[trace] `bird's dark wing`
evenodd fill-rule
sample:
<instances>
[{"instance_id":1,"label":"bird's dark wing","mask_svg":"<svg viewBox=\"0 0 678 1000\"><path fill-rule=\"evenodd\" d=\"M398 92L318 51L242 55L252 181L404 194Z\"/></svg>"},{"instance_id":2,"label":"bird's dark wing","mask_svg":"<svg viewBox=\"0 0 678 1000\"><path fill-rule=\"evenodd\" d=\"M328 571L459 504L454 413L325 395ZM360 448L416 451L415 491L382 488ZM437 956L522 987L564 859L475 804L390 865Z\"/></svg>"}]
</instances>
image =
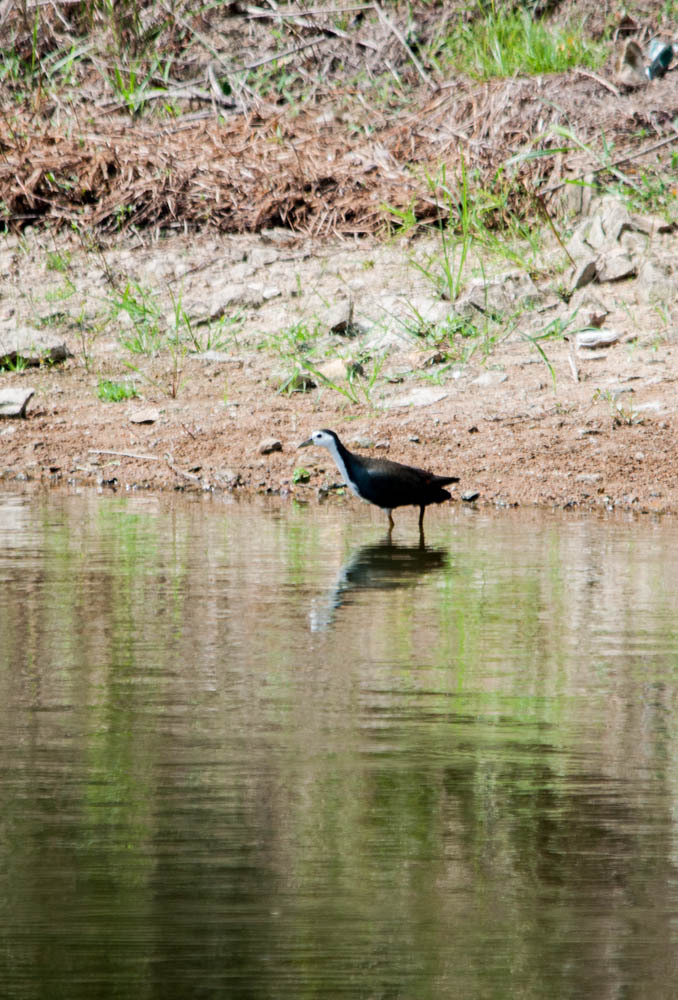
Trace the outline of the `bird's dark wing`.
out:
<instances>
[{"instance_id":1,"label":"bird's dark wing","mask_svg":"<svg viewBox=\"0 0 678 1000\"><path fill-rule=\"evenodd\" d=\"M425 504L447 499L449 495L441 489L445 485L458 481L457 477L437 476L429 471L397 463L387 459L377 459L361 464L360 475L362 492L366 499L383 507L395 507L412 504Z\"/></svg>"}]
</instances>

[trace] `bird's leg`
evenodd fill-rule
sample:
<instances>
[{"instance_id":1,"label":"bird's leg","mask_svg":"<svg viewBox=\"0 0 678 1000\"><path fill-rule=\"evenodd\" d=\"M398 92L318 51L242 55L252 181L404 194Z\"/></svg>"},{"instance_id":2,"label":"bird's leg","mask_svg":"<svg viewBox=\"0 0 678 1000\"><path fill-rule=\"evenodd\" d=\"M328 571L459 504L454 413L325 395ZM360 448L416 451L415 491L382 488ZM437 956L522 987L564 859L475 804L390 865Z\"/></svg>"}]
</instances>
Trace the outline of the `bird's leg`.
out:
<instances>
[{"instance_id":1,"label":"bird's leg","mask_svg":"<svg viewBox=\"0 0 678 1000\"><path fill-rule=\"evenodd\" d=\"M420 507L419 526L420 531L423 532L423 523L425 511L425 505L421 505Z\"/></svg>"},{"instance_id":2,"label":"bird's leg","mask_svg":"<svg viewBox=\"0 0 678 1000\"><path fill-rule=\"evenodd\" d=\"M392 515L392 510L387 508L386 509L386 513L388 514L389 524L389 533L392 531L395 525Z\"/></svg>"}]
</instances>

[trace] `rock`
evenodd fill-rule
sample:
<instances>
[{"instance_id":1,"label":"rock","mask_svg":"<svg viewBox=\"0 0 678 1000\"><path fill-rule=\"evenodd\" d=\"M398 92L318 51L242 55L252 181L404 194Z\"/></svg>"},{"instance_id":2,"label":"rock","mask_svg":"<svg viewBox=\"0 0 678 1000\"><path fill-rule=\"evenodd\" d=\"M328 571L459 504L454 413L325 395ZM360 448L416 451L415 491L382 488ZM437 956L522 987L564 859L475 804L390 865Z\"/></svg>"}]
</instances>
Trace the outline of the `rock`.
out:
<instances>
[{"instance_id":1,"label":"rock","mask_svg":"<svg viewBox=\"0 0 678 1000\"><path fill-rule=\"evenodd\" d=\"M302 371L298 371L283 382L278 391L283 393L300 392L304 392L309 391L317 387L316 383L309 372Z\"/></svg>"},{"instance_id":2,"label":"rock","mask_svg":"<svg viewBox=\"0 0 678 1000\"><path fill-rule=\"evenodd\" d=\"M450 312L449 295L443 294L443 300L426 296L409 296L406 301L406 312L402 319L407 327L416 331L420 331L422 326L433 326L444 323L450 316L454 317L454 312Z\"/></svg>"},{"instance_id":3,"label":"rock","mask_svg":"<svg viewBox=\"0 0 678 1000\"><path fill-rule=\"evenodd\" d=\"M632 89L636 89L647 85L649 81L645 69L645 59L641 48L635 40L631 39L626 41L618 59L615 75L616 82L622 86Z\"/></svg>"},{"instance_id":4,"label":"rock","mask_svg":"<svg viewBox=\"0 0 678 1000\"><path fill-rule=\"evenodd\" d=\"M600 283L617 281L637 275L637 265L630 255L622 248L602 255L596 260L597 278Z\"/></svg>"},{"instance_id":5,"label":"rock","mask_svg":"<svg viewBox=\"0 0 678 1000\"><path fill-rule=\"evenodd\" d=\"M361 332L361 328L358 324L354 323L354 300L350 297L332 306L322 321L330 333L352 338Z\"/></svg>"},{"instance_id":6,"label":"rock","mask_svg":"<svg viewBox=\"0 0 678 1000\"><path fill-rule=\"evenodd\" d=\"M9 388L0 390L0 417L11 418L24 418L26 414L26 408L29 401L34 394L34 389L28 389Z\"/></svg>"},{"instance_id":7,"label":"rock","mask_svg":"<svg viewBox=\"0 0 678 1000\"><path fill-rule=\"evenodd\" d=\"M461 496L461 500L467 502L472 502L476 500L480 496L480 492L477 490L466 490Z\"/></svg>"},{"instance_id":8,"label":"rock","mask_svg":"<svg viewBox=\"0 0 678 1000\"><path fill-rule=\"evenodd\" d=\"M488 370L483 372L473 380L471 380L471 384L486 387L493 385L497 385L507 381L508 377L504 372L493 370Z\"/></svg>"},{"instance_id":9,"label":"rock","mask_svg":"<svg viewBox=\"0 0 678 1000\"><path fill-rule=\"evenodd\" d=\"M214 350L207 350L209 351L191 353L189 356L191 359L211 363L227 364L233 367L240 369L244 368L244 363L243 359L229 354L226 352Z\"/></svg>"},{"instance_id":10,"label":"rock","mask_svg":"<svg viewBox=\"0 0 678 1000\"><path fill-rule=\"evenodd\" d=\"M604 198L602 204L599 217L608 245L619 241L623 233L633 231L635 227L633 220L625 204L615 198Z\"/></svg>"},{"instance_id":11,"label":"rock","mask_svg":"<svg viewBox=\"0 0 678 1000\"><path fill-rule=\"evenodd\" d=\"M666 411L667 408L663 401L659 400L654 400L633 406L634 413L647 412L655 412L657 413Z\"/></svg>"},{"instance_id":12,"label":"rock","mask_svg":"<svg viewBox=\"0 0 678 1000\"><path fill-rule=\"evenodd\" d=\"M609 390L613 401L617 399L622 395L627 394L633 394L635 391L632 386L611 386Z\"/></svg>"},{"instance_id":13,"label":"rock","mask_svg":"<svg viewBox=\"0 0 678 1000\"><path fill-rule=\"evenodd\" d=\"M61 338L45 330L39 330L27 327L16 327L10 330L0 330L0 365L13 365L20 363L30 366L36 366L46 362L53 363L63 362L72 355Z\"/></svg>"},{"instance_id":14,"label":"rock","mask_svg":"<svg viewBox=\"0 0 678 1000\"><path fill-rule=\"evenodd\" d=\"M411 339L404 331L402 325L398 324L387 328L375 325L370 329L363 343L365 350L372 354L386 354L392 351L401 349L405 346L411 345Z\"/></svg>"},{"instance_id":15,"label":"rock","mask_svg":"<svg viewBox=\"0 0 678 1000\"><path fill-rule=\"evenodd\" d=\"M639 300L647 304L651 304L661 301L674 301L678 293L678 276L673 271L669 262L655 259L643 261L638 272L638 294Z\"/></svg>"},{"instance_id":16,"label":"rock","mask_svg":"<svg viewBox=\"0 0 678 1000\"><path fill-rule=\"evenodd\" d=\"M605 304L589 290L579 289L572 297L569 304L569 310L576 312L577 319L581 321L586 328L598 328L602 325L609 312Z\"/></svg>"},{"instance_id":17,"label":"rock","mask_svg":"<svg viewBox=\"0 0 678 1000\"><path fill-rule=\"evenodd\" d=\"M230 284L223 287L214 294L209 305L209 319L217 319L224 315L231 310L239 307L244 308L259 308L265 300L265 289L260 285Z\"/></svg>"},{"instance_id":18,"label":"rock","mask_svg":"<svg viewBox=\"0 0 678 1000\"><path fill-rule=\"evenodd\" d=\"M323 377L329 381L345 380L347 376L347 369L351 363L339 358L334 358L317 366L318 371Z\"/></svg>"},{"instance_id":19,"label":"rock","mask_svg":"<svg viewBox=\"0 0 678 1000\"><path fill-rule=\"evenodd\" d=\"M277 261L279 257L279 252L271 247L255 247L248 255L248 260L253 266L257 268L271 264Z\"/></svg>"},{"instance_id":20,"label":"rock","mask_svg":"<svg viewBox=\"0 0 678 1000\"><path fill-rule=\"evenodd\" d=\"M417 387L410 392L387 401L386 404L387 408L413 407L426 406L431 405L447 397L447 391L429 387Z\"/></svg>"},{"instance_id":21,"label":"rock","mask_svg":"<svg viewBox=\"0 0 678 1000\"><path fill-rule=\"evenodd\" d=\"M129 417L130 422L137 424L151 424L156 422L160 417L160 412L158 409L150 408L146 408L133 411Z\"/></svg>"},{"instance_id":22,"label":"rock","mask_svg":"<svg viewBox=\"0 0 678 1000\"><path fill-rule=\"evenodd\" d=\"M571 274L570 285L571 291L575 291L584 287L596 279L597 275L597 269L596 260L590 256L583 259L576 265Z\"/></svg>"},{"instance_id":23,"label":"rock","mask_svg":"<svg viewBox=\"0 0 678 1000\"><path fill-rule=\"evenodd\" d=\"M260 441L258 448L259 454L266 455L275 452L283 451L282 442L275 438L267 438Z\"/></svg>"},{"instance_id":24,"label":"rock","mask_svg":"<svg viewBox=\"0 0 678 1000\"><path fill-rule=\"evenodd\" d=\"M556 200L566 216L585 216L589 214L594 190L594 175L588 174L581 179L577 178L574 182L565 183L563 187L556 195Z\"/></svg>"},{"instance_id":25,"label":"rock","mask_svg":"<svg viewBox=\"0 0 678 1000\"><path fill-rule=\"evenodd\" d=\"M616 343L619 339L619 333L615 331L605 331L598 329L591 329L582 331L576 334L576 348L581 349L594 350L601 347L606 347Z\"/></svg>"},{"instance_id":26,"label":"rock","mask_svg":"<svg viewBox=\"0 0 678 1000\"><path fill-rule=\"evenodd\" d=\"M402 370L419 370L429 368L444 363L447 359L446 354L440 350L430 349L425 350L409 352L405 355L406 367Z\"/></svg>"},{"instance_id":27,"label":"rock","mask_svg":"<svg viewBox=\"0 0 678 1000\"><path fill-rule=\"evenodd\" d=\"M213 477L215 482L222 486L233 488L239 484L241 480L240 474L228 468L223 468L214 471Z\"/></svg>"},{"instance_id":28,"label":"rock","mask_svg":"<svg viewBox=\"0 0 678 1000\"><path fill-rule=\"evenodd\" d=\"M576 476L576 481L589 484L594 484L602 481L603 477L601 473L581 473Z\"/></svg>"},{"instance_id":29,"label":"rock","mask_svg":"<svg viewBox=\"0 0 678 1000\"><path fill-rule=\"evenodd\" d=\"M529 276L521 272L509 272L488 282L479 279L471 283L468 289L455 303L454 313L470 318L479 312L484 314L499 315L514 311L519 306L524 307L529 300L535 304L540 301L542 294Z\"/></svg>"},{"instance_id":30,"label":"rock","mask_svg":"<svg viewBox=\"0 0 678 1000\"><path fill-rule=\"evenodd\" d=\"M659 216L643 216L631 213L631 218L637 232L652 236L659 234L664 234L674 232L677 226L676 222L672 221L668 222L663 218Z\"/></svg>"}]
</instances>

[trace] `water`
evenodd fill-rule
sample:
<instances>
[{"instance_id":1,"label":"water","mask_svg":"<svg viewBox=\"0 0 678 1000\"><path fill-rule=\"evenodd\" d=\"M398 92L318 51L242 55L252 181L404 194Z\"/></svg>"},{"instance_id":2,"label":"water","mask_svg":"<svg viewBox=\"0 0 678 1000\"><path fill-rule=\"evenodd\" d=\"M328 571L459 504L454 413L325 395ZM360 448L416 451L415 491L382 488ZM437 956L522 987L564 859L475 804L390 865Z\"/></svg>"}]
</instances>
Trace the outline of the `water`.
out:
<instances>
[{"instance_id":1,"label":"water","mask_svg":"<svg viewBox=\"0 0 678 1000\"><path fill-rule=\"evenodd\" d=\"M10 998L404 998L674 998L678 993L678 894L676 852L678 825L678 529L676 522L430 509L425 550L417 545L416 513L400 512L392 548L384 543L383 518L366 507L326 508L226 502L0 494L0 996Z\"/></svg>"}]
</instances>

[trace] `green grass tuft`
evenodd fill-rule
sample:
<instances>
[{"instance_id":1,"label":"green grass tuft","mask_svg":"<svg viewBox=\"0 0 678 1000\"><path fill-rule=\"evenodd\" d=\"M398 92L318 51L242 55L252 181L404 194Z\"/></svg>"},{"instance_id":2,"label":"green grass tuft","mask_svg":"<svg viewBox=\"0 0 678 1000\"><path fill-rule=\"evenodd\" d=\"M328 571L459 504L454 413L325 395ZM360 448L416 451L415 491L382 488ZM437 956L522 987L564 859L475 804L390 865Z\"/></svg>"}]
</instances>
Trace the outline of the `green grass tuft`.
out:
<instances>
[{"instance_id":1,"label":"green grass tuft","mask_svg":"<svg viewBox=\"0 0 678 1000\"><path fill-rule=\"evenodd\" d=\"M98 398L105 402L119 402L139 396L136 389L131 383L117 382L111 380L100 378L98 383L97 392Z\"/></svg>"}]
</instances>

